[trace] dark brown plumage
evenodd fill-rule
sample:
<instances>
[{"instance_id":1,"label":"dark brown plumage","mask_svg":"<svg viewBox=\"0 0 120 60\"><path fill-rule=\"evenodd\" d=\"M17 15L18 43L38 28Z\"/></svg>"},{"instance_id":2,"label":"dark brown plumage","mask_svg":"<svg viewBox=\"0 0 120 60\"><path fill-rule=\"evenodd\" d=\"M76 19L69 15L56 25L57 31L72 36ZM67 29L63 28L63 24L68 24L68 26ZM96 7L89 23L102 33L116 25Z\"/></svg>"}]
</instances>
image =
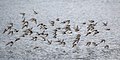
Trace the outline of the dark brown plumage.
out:
<instances>
[{"instance_id":1,"label":"dark brown plumage","mask_svg":"<svg viewBox=\"0 0 120 60\"><path fill-rule=\"evenodd\" d=\"M23 16L21 17L24 18L25 14L26 13L19 13Z\"/></svg>"},{"instance_id":2,"label":"dark brown plumage","mask_svg":"<svg viewBox=\"0 0 120 60\"><path fill-rule=\"evenodd\" d=\"M79 30L78 24L76 28L75 27L75 32L78 32Z\"/></svg>"},{"instance_id":3,"label":"dark brown plumage","mask_svg":"<svg viewBox=\"0 0 120 60\"><path fill-rule=\"evenodd\" d=\"M109 49L109 45L105 45L104 48Z\"/></svg>"},{"instance_id":4,"label":"dark brown plumage","mask_svg":"<svg viewBox=\"0 0 120 60\"><path fill-rule=\"evenodd\" d=\"M73 48L78 44L73 44L72 47Z\"/></svg>"},{"instance_id":5,"label":"dark brown plumage","mask_svg":"<svg viewBox=\"0 0 120 60\"><path fill-rule=\"evenodd\" d=\"M38 14L38 12L37 12L34 10L33 9L34 14Z\"/></svg>"},{"instance_id":6,"label":"dark brown plumage","mask_svg":"<svg viewBox=\"0 0 120 60\"><path fill-rule=\"evenodd\" d=\"M98 30L94 30L94 32L93 36L99 33L99 31Z\"/></svg>"},{"instance_id":7,"label":"dark brown plumage","mask_svg":"<svg viewBox=\"0 0 120 60\"><path fill-rule=\"evenodd\" d=\"M104 42L105 44L105 39L103 39L99 42L101 43Z\"/></svg>"},{"instance_id":8,"label":"dark brown plumage","mask_svg":"<svg viewBox=\"0 0 120 60\"><path fill-rule=\"evenodd\" d=\"M11 41L7 43L6 46L10 44L11 47L14 43L15 42Z\"/></svg>"},{"instance_id":9,"label":"dark brown plumage","mask_svg":"<svg viewBox=\"0 0 120 60\"><path fill-rule=\"evenodd\" d=\"M20 38L16 38L15 41L15 42L19 40L20 40Z\"/></svg>"},{"instance_id":10,"label":"dark brown plumage","mask_svg":"<svg viewBox=\"0 0 120 60\"><path fill-rule=\"evenodd\" d=\"M4 29L3 34L8 31L7 30L7 29Z\"/></svg>"},{"instance_id":11,"label":"dark brown plumage","mask_svg":"<svg viewBox=\"0 0 120 60\"><path fill-rule=\"evenodd\" d=\"M90 32L89 32L85 35L87 36L92 33Z\"/></svg>"},{"instance_id":12,"label":"dark brown plumage","mask_svg":"<svg viewBox=\"0 0 120 60\"><path fill-rule=\"evenodd\" d=\"M9 36L9 34L13 35L13 31L9 31L8 34Z\"/></svg>"},{"instance_id":13,"label":"dark brown plumage","mask_svg":"<svg viewBox=\"0 0 120 60\"><path fill-rule=\"evenodd\" d=\"M30 21L35 23L36 25L37 23L37 19L35 18L31 18Z\"/></svg>"},{"instance_id":14,"label":"dark brown plumage","mask_svg":"<svg viewBox=\"0 0 120 60\"><path fill-rule=\"evenodd\" d=\"M37 46L32 49L35 49L40 48Z\"/></svg>"},{"instance_id":15,"label":"dark brown plumage","mask_svg":"<svg viewBox=\"0 0 120 60\"><path fill-rule=\"evenodd\" d=\"M86 46L89 46L91 43L92 42L87 42Z\"/></svg>"},{"instance_id":16,"label":"dark brown plumage","mask_svg":"<svg viewBox=\"0 0 120 60\"><path fill-rule=\"evenodd\" d=\"M107 26L108 24L108 22L103 22L103 26Z\"/></svg>"},{"instance_id":17,"label":"dark brown plumage","mask_svg":"<svg viewBox=\"0 0 120 60\"><path fill-rule=\"evenodd\" d=\"M57 18L56 21L59 21L59 18Z\"/></svg>"},{"instance_id":18,"label":"dark brown plumage","mask_svg":"<svg viewBox=\"0 0 120 60\"><path fill-rule=\"evenodd\" d=\"M97 43L93 42L91 43L95 46L99 45Z\"/></svg>"}]
</instances>

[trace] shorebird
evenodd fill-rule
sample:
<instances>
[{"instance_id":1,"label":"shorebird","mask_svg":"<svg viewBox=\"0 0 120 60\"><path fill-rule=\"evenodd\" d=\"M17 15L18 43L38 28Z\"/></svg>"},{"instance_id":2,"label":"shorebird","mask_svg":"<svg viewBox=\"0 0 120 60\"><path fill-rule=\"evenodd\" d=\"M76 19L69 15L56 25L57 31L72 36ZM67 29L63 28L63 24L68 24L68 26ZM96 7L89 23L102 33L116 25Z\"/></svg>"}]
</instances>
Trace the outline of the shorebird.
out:
<instances>
[{"instance_id":1,"label":"shorebird","mask_svg":"<svg viewBox=\"0 0 120 60\"><path fill-rule=\"evenodd\" d=\"M67 31L65 32L70 31L71 31L70 25L66 25L66 27L64 29Z\"/></svg>"},{"instance_id":2,"label":"shorebird","mask_svg":"<svg viewBox=\"0 0 120 60\"><path fill-rule=\"evenodd\" d=\"M101 43L104 42L105 44L105 39L103 39L99 42Z\"/></svg>"},{"instance_id":3,"label":"shorebird","mask_svg":"<svg viewBox=\"0 0 120 60\"><path fill-rule=\"evenodd\" d=\"M96 26L98 22L97 22L92 25Z\"/></svg>"},{"instance_id":4,"label":"shorebird","mask_svg":"<svg viewBox=\"0 0 120 60\"><path fill-rule=\"evenodd\" d=\"M13 35L13 31L9 31L8 34L9 36L9 34Z\"/></svg>"},{"instance_id":5,"label":"shorebird","mask_svg":"<svg viewBox=\"0 0 120 60\"><path fill-rule=\"evenodd\" d=\"M48 35L49 34L44 32L46 31L41 32L43 33L38 33L37 31L37 35L44 35L46 38Z\"/></svg>"},{"instance_id":6,"label":"shorebird","mask_svg":"<svg viewBox=\"0 0 120 60\"><path fill-rule=\"evenodd\" d=\"M33 28L34 27L27 29L27 30L30 36L33 32L32 30Z\"/></svg>"},{"instance_id":7,"label":"shorebird","mask_svg":"<svg viewBox=\"0 0 120 60\"><path fill-rule=\"evenodd\" d=\"M25 18L20 22L24 23L25 22Z\"/></svg>"},{"instance_id":8,"label":"shorebird","mask_svg":"<svg viewBox=\"0 0 120 60\"><path fill-rule=\"evenodd\" d=\"M36 35L35 37L32 37L31 41L32 40L36 41L37 39Z\"/></svg>"},{"instance_id":9,"label":"shorebird","mask_svg":"<svg viewBox=\"0 0 120 60\"><path fill-rule=\"evenodd\" d=\"M87 31L89 31L92 30L90 31L94 30L94 25L93 24L89 24L87 28Z\"/></svg>"},{"instance_id":10,"label":"shorebird","mask_svg":"<svg viewBox=\"0 0 120 60\"><path fill-rule=\"evenodd\" d=\"M91 43L95 46L99 45L97 43L93 42Z\"/></svg>"},{"instance_id":11,"label":"shorebird","mask_svg":"<svg viewBox=\"0 0 120 60\"><path fill-rule=\"evenodd\" d=\"M14 29L15 32L18 32L20 30Z\"/></svg>"},{"instance_id":12,"label":"shorebird","mask_svg":"<svg viewBox=\"0 0 120 60\"><path fill-rule=\"evenodd\" d=\"M64 45L66 44L63 38L63 40L57 39L59 40L54 42L58 42L60 46L61 44Z\"/></svg>"},{"instance_id":13,"label":"shorebird","mask_svg":"<svg viewBox=\"0 0 120 60\"><path fill-rule=\"evenodd\" d=\"M54 34L53 38L56 38L57 34L57 29L54 30Z\"/></svg>"},{"instance_id":14,"label":"shorebird","mask_svg":"<svg viewBox=\"0 0 120 60\"><path fill-rule=\"evenodd\" d=\"M15 42L19 40L20 40L20 38L16 38L15 41Z\"/></svg>"},{"instance_id":15,"label":"shorebird","mask_svg":"<svg viewBox=\"0 0 120 60\"><path fill-rule=\"evenodd\" d=\"M55 36L57 36L56 32L53 37L54 38L58 38Z\"/></svg>"},{"instance_id":16,"label":"shorebird","mask_svg":"<svg viewBox=\"0 0 120 60\"><path fill-rule=\"evenodd\" d=\"M76 28L75 27L75 32L78 32L79 30L78 24Z\"/></svg>"},{"instance_id":17,"label":"shorebird","mask_svg":"<svg viewBox=\"0 0 120 60\"><path fill-rule=\"evenodd\" d=\"M105 45L104 48L109 49L109 45Z\"/></svg>"},{"instance_id":18,"label":"shorebird","mask_svg":"<svg viewBox=\"0 0 120 60\"><path fill-rule=\"evenodd\" d=\"M11 47L14 43L15 42L11 41L7 43L6 46L10 44Z\"/></svg>"},{"instance_id":19,"label":"shorebird","mask_svg":"<svg viewBox=\"0 0 120 60\"><path fill-rule=\"evenodd\" d=\"M59 30L61 29L63 29L59 27L55 29Z\"/></svg>"},{"instance_id":20,"label":"shorebird","mask_svg":"<svg viewBox=\"0 0 120 60\"><path fill-rule=\"evenodd\" d=\"M28 35L29 34L30 35L34 32L32 30L33 28L34 27L27 29L22 32L24 32Z\"/></svg>"},{"instance_id":21,"label":"shorebird","mask_svg":"<svg viewBox=\"0 0 120 60\"><path fill-rule=\"evenodd\" d=\"M53 27L55 23L54 21L50 21L50 23Z\"/></svg>"},{"instance_id":22,"label":"shorebird","mask_svg":"<svg viewBox=\"0 0 120 60\"><path fill-rule=\"evenodd\" d=\"M25 34L24 34L19 37L25 37Z\"/></svg>"},{"instance_id":23,"label":"shorebird","mask_svg":"<svg viewBox=\"0 0 120 60\"><path fill-rule=\"evenodd\" d=\"M69 25L70 21L70 20L66 20L66 21Z\"/></svg>"},{"instance_id":24,"label":"shorebird","mask_svg":"<svg viewBox=\"0 0 120 60\"><path fill-rule=\"evenodd\" d=\"M86 36L87 36L93 32L87 32Z\"/></svg>"},{"instance_id":25,"label":"shorebird","mask_svg":"<svg viewBox=\"0 0 120 60\"><path fill-rule=\"evenodd\" d=\"M8 31L7 30L7 29L4 29L3 34Z\"/></svg>"},{"instance_id":26,"label":"shorebird","mask_svg":"<svg viewBox=\"0 0 120 60\"><path fill-rule=\"evenodd\" d=\"M65 45L64 39L59 43Z\"/></svg>"},{"instance_id":27,"label":"shorebird","mask_svg":"<svg viewBox=\"0 0 120 60\"><path fill-rule=\"evenodd\" d=\"M66 34L66 31L63 31L62 34Z\"/></svg>"},{"instance_id":28,"label":"shorebird","mask_svg":"<svg viewBox=\"0 0 120 60\"><path fill-rule=\"evenodd\" d=\"M42 23L41 23L36 26L38 27L43 25L43 23Z\"/></svg>"},{"instance_id":29,"label":"shorebird","mask_svg":"<svg viewBox=\"0 0 120 60\"><path fill-rule=\"evenodd\" d=\"M35 49L40 48L37 46L32 49Z\"/></svg>"},{"instance_id":30,"label":"shorebird","mask_svg":"<svg viewBox=\"0 0 120 60\"><path fill-rule=\"evenodd\" d=\"M9 26L13 27L13 23L9 23L10 25Z\"/></svg>"},{"instance_id":31,"label":"shorebird","mask_svg":"<svg viewBox=\"0 0 120 60\"><path fill-rule=\"evenodd\" d=\"M57 42L61 42L61 40L59 38L58 41L54 41Z\"/></svg>"},{"instance_id":32,"label":"shorebird","mask_svg":"<svg viewBox=\"0 0 120 60\"><path fill-rule=\"evenodd\" d=\"M94 23L94 20L89 20L90 23Z\"/></svg>"},{"instance_id":33,"label":"shorebird","mask_svg":"<svg viewBox=\"0 0 120 60\"><path fill-rule=\"evenodd\" d=\"M85 22L81 23L84 25L87 23Z\"/></svg>"},{"instance_id":34,"label":"shorebird","mask_svg":"<svg viewBox=\"0 0 120 60\"><path fill-rule=\"evenodd\" d=\"M11 30L12 28L12 26L7 26L7 30Z\"/></svg>"},{"instance_id":35,"label":"shorebird","mask_svg":"<svg viewBox=\"0 0 120 60\"><path fill-rule=\"evenodd\" d=\"M36 25L37 23L37 19L35 18L31 18L30 21L35 23Z\"/></svg>"},{"instance_id":36,"label":"shorebird","mask_svg":"<svg viewBox=\"0 0 120 60\"><path fill-rule=\"evenodd\" d=\"M23 31L23 32L27 32L32 31L33 27L32 27L30 28L29 28Z\"/></svg>"},{"instance_id":37,"label":"shorebird","mask_svg":"<svg viewBox=\"0 0 120 60\"><path fill-rule=\"evenodd\" d=\"M47 42L50 44L48 45L52 44L52 39L50 42L47 38Z\"/></svg>"},{"instance_id":38,"label":"shorebird","mask_svg":"<svg viewBox=\"0 0 120 60\"><path fill-rule=\"evenodd\" d=\"M67 23L69 24L70 22L70 20L65 20L67 21L60 22L64 24Z\"/></svg>"},{"instance_id":39,"label":"shorebird","mask_svg":"<svg viewBox=\"0 0 120 60\"><path fill-rule=\"evenodd\" d=\"M25 14L26 13L19 13L23 16L21 17L24 18Z\"/></svg>"},{"instance_id":40,"label":"shorebird","mask_svg":"<svg viewBox=\"0 0 120 60\"><path fill-rule=\"evenodd\" d=\"M73 44L76 43L78 43L80 39L80 36L78 34L76 38L73 43ZM78 38L78 36L79 36L79 37Z\"/></svg>"},{"instance_id":41,"label":"shorebird","mask_svg":"<svg viewBox=\"0 0 120 60\"><path fill-rule=\"evenodd\" d=\"M34 10L33 9L34 14L38 14L38 12L37 12Z\"/></svg>"},{"instance_id":42,"label":"shorebird","mask_svg":"<svg viewBox=\"0 0 120 60\"><path fill-rule=\"evenodd\" d=\"M107 26L108 24L108 22L103 22L103 26Z\"/></svg>"},{"instance_id":43,"label":"shorebird","mask_svg":"<svg viewBox=\"0 0 120 60\"><path fill-rule=\"evenodd\" d=\"M77 40L79 40L81 35L79 33L76 37Z\"/></svg>"},{"instance_id":44,"label":"shorebird","mask_svg":"<svg viewBox=\"0 0 120 60\"><path fill-rule=\"evenodd\" d=\"M87 42L86 46L89 46L91 43L92 42Z\"/></svg>"},{"instance_id":45,"label":"shorebird","mask_svg":"<svg viewBox=\"0 0 120 60\"><path fill-rule=\"evenodd\" d=\"M29 25L28 21L21 21L23 22L23 26L22 29L26 27L27 29L28 27L28 23Z\"/></svg>"},{"instance_id":46,"label":"shorebird","mask_svg":"<svg viewBox=\"0 0 120 60\"><path fill-rule=\"evenodd\" d=\"M46 40L46 38L42 36L40 36L45 42Z\"/></svg>"},{"instance_id":47,"label":"shorebird","mask_svg":"<svg viewBox=\"0 0 120 60\"><path fill-rule=\"evenodd\" d=\"M107 28L108 29L104 29L108 31L111 29Z\"/></svg>"},{"instance_id":48,"label":"shorebird","mask_svg":"<svg viewBox=\"0 0 120 60\"><path fill-rule=\"evenodd\" d=\"M24 35L28 35L29 32L25 32Z\"/></svg>"},{"instance_id":49,"label":"shorebird","mask_svg":"<svg viewBox=\"0 0 120 60\"><path fill-rule=\"evenodd\" d=\"M66 42L62 42L63 46L67 45L66 44Z\"/></svg>"},{"instance_id":50,"label":"shorebird","mask_svg":"<svg viewBox=\"0 0 120 60\"><path fill-rule=\"evenodd\" d=\"M29 30L29 35L30 35L34 32L32 30Z\"/></svg>"},{"instance_id":51,"label":"shorebird","mask_svg":"<svg viewBox=\"0 0 120 60\"><path fill-rule=\"evenodd\" d=\"M78 44L73 44L72 48L76 46Z\"/></svg>"},{"instance_id":52,"label":"shorebird","mask_svg":"<svg viewBox=\"0 0 120 60\"><path fill-rule=\"evenodd\" d=\"M94 24L91 23L87 26L90 27L94 27Z\"/></svg>"},{"instance_id":53,"label":"shorebird","mask_svg":"<svg viewBox=\"0 0 120 60\"><path fill-rule=\"evenodd\" d=\"M48 35L48 33L44 34L45 36L46 38Z\"/></svg>"},{"instance_id":54,"label":"shorebird","mask_svg":"<svg viewBox=\"0 0 120 60\"><path fill-rule=\"evenodd\" d=\"M22 29L26 27L27 29L28 27L28 25L24 25L23 24Z\"/></svg>"},{"instance_id":55,"label":"shorebird","mask_svg":"<svg viewBox=\"0 0 120 60\"><path fill-rule=\"evenodd\" d=\"M78 43L80 41L76 39L77 40L74 40L73 44Z\"/></svg>"},{"instance_id":56,"label":"shorebird","mask_svg":"<svg viewBox=\"0 0 120 60\"><path fill-rule=\"evenodd\" d=\"M45 29L46 31L47 27L46 25L45 25L43 25L43 29Z\"/></svg>"},{"instance_id":57,"label":"shorebird","mask_svg":"<svg viewBox=\"0 0 120 60\"><path fill-rule=\"evenodd\" d=\"M59 21L59 18L57 18L56 21Z\"/></svg>"},{"instance_id":58,"label":"shorebird","mask_svg":"<svg viewBox=\"0 0 120 60\"><path fill-rule=\"evenodd\" d=\"M45 34L45 30L43 32L42 30L42 34L41 32L40 35L44 35Z\"/></svg>"},{"instance_id":59,"label":"shorebird","mask_svg":"<svg viewBox=\"0 0 120 60\"><path fill-rule=\"evenodd\" d=\"M40 29L45 29L46 31L47 27L47 26L42 23L41 23L36 26L39 27L40 25Z\"/></svg>"},{"instance_id":60,"label":"shorebird","mask_svg":"<svg viewBox=\"0 0 120 60\"><path fill-rule=\"evenodd\" d=\"M29 24L28 21L24 21L23 24L24 25L28 25Z\"/></svg>"},{"instance_id":61,"label":"shorebird","mask_svg":"<svg viewBox=\"0 0 120 60\"><path fill-rule=\"evenodd\" d=\"M77 34L77 38L80 38L81 35L79 34Z\"/></svg>"},{"instance_id":62,"label":"shorebird","mask_svg":"<svg viewBox=\"0 0 120 60\"><path fill-rule=\"evenodd\" d=\"M37 32L36 33L37 35L41 35L41 33Z\"/></svg>"},{"instance_id":63,"label":"shorebird","mask_svg":"<svg viewBox=\"0 0 120 60\"><path fill-rule=\"evenodd\" d=\"M97 34L100 32L98 30L94 30L94 32L93 37L96 33Z\"/></svg>"},{"instance_id":64,"label":"shorebird","mask_svg":"<svg viewBox=\"0 0 120 60\"><path fill-rule=\"evenodd\" d=\"M76 38L73 43L73 45L79 42L80 38L81 35L79 33L76 37Z\"/></svg>"}]
</instances>

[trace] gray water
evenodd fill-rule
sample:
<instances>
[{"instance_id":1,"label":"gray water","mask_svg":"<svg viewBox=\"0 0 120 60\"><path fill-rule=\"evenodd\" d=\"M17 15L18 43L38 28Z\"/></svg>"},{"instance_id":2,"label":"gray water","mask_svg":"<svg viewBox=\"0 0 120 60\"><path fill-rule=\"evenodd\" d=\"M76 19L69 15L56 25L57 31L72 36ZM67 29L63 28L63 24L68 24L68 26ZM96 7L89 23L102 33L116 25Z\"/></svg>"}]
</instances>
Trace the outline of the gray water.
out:
<instances>
[{"instance_id":1,"label":"gray water","mask_svg":"<svg viewBox=\"0 0 120 60\"><path fill-rule=\"evenodd\" d=\"M120 31L119 33L120 27L120 0L58 0L60 1L54 0L0 0L0 47L0 60L120 60ZM46 32L47 33L49 34L47 38L49 40L54 42L51 42L53 43L49 45L47 41L43 41L43 39L39 37L36 41L31 40L32 38L32 36L38 36L34 33L36 32L40 32L43 30L40 30L37 26L36 28L36 24L28 20L32 19L30 18L35 18L37 19L37 23L42 23L48 26L46 27L48 28ZM70 20L70 23L73 34L68 34L62 35L61 32L62 30L57 33L57 38L53 38L53 30L58 27L63 27L66 25L64 24L59 23L66 20ZM22 27L22 15L19 13L24 13L22 12L26 13L25 16L26 19L29 23L29 28L33 27L33 33L34 34L23 37L20 37L23 33L22 31L26 29L21 29ZM95 29L99 30L100 33L99 33L94 36L91 35L85 36L87 32L87 27L89 23L89 20L93 20L98 23L95 27ZM2 34L4 30L9 24L9 23L13 23L13 28L17 29L20 31L12 35L8 35L7 32L4 34ZM78 44L73 49L72 46L72 42L74 41L77 34L81 34L80 40ZM100 39L104 39L107 41L104 43L102 43L97 46L92 45L92 44L89 46L85 46L87 42L94 42L98 43L102 40ZM18 37L22 38L21 39L13 44L13 46L6 45L8 42L13 41ZM59 45L59 43L53 41L56 41L59 39L64 39L66 43L66 45L65 46L61 45ZM74 29L78 24L80 31L76 32L75 33ZM49 22L51 21L55 21L55 26L52 27ZM108 22L108 24L107 26L103 26L103 22ZM107 45L109 45L109 50L103 47ZM34 10L39 13L38 14L34 14L33 10ZM60 20L58 23L56 20L58 17ZM81 24L84 22L88 23L85 25ZM37 46L40 48L35 49L33 48ZM107 28L111 29L109 30L111 31L106 31Z\"/></svg>"}]
</instances>

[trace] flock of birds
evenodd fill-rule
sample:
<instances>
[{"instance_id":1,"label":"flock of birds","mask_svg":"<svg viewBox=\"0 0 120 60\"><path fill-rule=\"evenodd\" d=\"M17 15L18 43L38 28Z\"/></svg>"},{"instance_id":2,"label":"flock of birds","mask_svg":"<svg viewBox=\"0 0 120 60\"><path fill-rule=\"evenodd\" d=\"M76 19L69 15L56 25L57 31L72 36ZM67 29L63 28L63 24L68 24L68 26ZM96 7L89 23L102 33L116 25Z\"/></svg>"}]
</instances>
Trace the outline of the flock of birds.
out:
<instances>
[{"instance_id":1,"label":"flock of birds","mask_svg":"<svg viewBox=\"0 0 120 60\"><path fill-rule=\"evenodd\" d=\"M22 17L23 20L21 21L22 25L21 29L26 29L22 32L25 34L23 34L17 38L13 41L7 42L6 45L13 46L15 42L20 41L22 37L26 37L28 35L30 36L34 33L38 36L34 36L30 39L36 41L38 40L38 37L42 38L43 40L48 42L49 45L53 43L53 42L57 42L61 45L66 45L67 42L65 42L65 39L58 39L57 41L53 41L46 38L47 37L52 35L48 35L50 34L45 32L47 31L45 30L49 29L46 24L42 23L38 23L37 19L35 18L31 18L30 20L26 20L25 17L26 13L19 13L23 16ZM70 29L72 29L70 23L72 21L68 20L64 20L66 21L62 21L61 24L65 24L64 28L62 28L59 26L52 31L54 31L53 36L53 38L57 39L57 35L60 35L57 33L59 30L63 30L62 34L64 35L67 34L68 31L70 35L71 34L74 32ZM96 30L95 27L97 24L98 23L93 20L89 20L89 24L87 26L87 32L85 36L92 35L92 33L94 37L95 35L100 33L99 30ZM9 35L13 35L14 33L18 33L19 31L19 29L15 29L14 27L14 23L9 23L7 27L7 28L4 29L3 34L6 33ZM76 36L76 38L74 39L71 47L73 48L79 43L81 36L81 35L79 32ZM37 27L41 30L43 30L41 34L40 32L33 32L33 27L29 28L29 22L32 22L36 24L36 28ZM106 41L107 40L103 39L98 43L94 42L86 42L85 46L90 46L92 44L95 46L97 46L101 43L105 43ZM56 21L60 21L60 18L58 18L54 21L50 21L50 25L54 27L56 22ZM77 25L74 30L76 32L80 31L79 25ZM108 22L103 22L103 26L107 26L108 24ZM108 49L109 47L109 45L105 45L104 48ZM37 12L34 10L33 9L34 14L38 14L38 12ZM88 23L85 22L81 24L85 25ZM36 47L32 48L34 49L39 48L37 45ZM108 29L110 28L106 29L108 31L111 29Z\"/></svg>"}]
</instances>

